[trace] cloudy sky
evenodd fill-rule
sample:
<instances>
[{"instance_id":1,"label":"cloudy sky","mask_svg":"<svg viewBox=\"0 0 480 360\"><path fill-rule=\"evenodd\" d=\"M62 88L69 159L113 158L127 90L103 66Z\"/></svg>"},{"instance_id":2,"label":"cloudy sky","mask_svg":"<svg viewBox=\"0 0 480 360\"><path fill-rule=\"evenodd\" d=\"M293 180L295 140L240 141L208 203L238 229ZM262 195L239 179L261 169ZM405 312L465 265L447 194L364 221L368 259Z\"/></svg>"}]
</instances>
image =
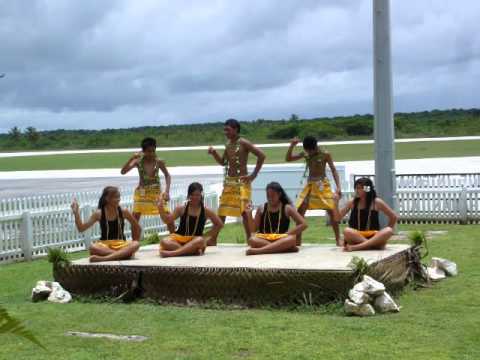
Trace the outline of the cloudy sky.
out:
<instances>
[{"instance_id":1,"label":"cloudy sky","mask_svg":"<svg viewBox=\"0 0 480 360\"><path fill-rule=\"evenodd\" d=\"M372 112L372 22L371 0L180 0L172 1L144 0L140 1L120 0L0 0L0 72L7 75L0 80L0 133L16 125L20 127L34 126L40 129L125 127L224 120L230 116L245 120L260 118L288 118L293 112L303 117L346 115ZM392 41L394 76L395 111L480 107L480 34L478 27L480 0L393 0L392 5Z\"/></svg>"}]
</instances>

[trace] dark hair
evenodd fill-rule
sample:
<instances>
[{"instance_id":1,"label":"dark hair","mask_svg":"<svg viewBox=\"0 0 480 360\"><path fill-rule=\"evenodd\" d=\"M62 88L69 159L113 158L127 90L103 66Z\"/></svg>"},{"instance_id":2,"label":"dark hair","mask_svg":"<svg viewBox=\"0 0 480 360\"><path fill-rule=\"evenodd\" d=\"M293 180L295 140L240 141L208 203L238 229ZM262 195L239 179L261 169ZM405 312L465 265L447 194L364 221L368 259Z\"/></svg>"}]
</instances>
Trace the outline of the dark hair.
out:
<instances>
[{"instance_id":1,"label":"dark hair","mask_svg":"<svg viewBox=\"0 0 480 360\"><path fill-rule=\"evenodd\" d=\"M142 150L144 151L148 148L152 147L156 148L157 144L155 139L151 137L147 137L142 140L141 145Z\"/></svg>"},{"instance_id":2,"label":"dark hair","mask_svg":"<svg viewBox=\"0 0 480 360\"><path fill-rule=\"evenodd\" d=\"M374 185L371 179L366 177L361 177L363 178L358 178L354 183L354 188L355 190L358 185L364 186L368 186L371 190L367 192L366 203L366 209L370 209L371 204L374 202L377 195L375 190ZM359 197L355 197L354 202L354 207L358 207Z\"/></svg>"},{"instance_id":3,"label":"dark hair","mask_svg":"<svg viewBox=\"0 0 480 360\"><path fill-rule=\"evenodd\" d=\"M224 125L227 126L231 127L237 130L237 133L240 133L240 123L235 119L232 118L225 121Z\"/></svg>"},{"instance_id":4,"label":"dark hair","mask_svg":"<svg viewBox=\"0 0 480 360\"><path fill-rule=\"evenodd\" d=\"M203 187L200 183L196 182L192 182L188 187L187 194L188 196L192 195L195 191L203 192Z\"/></svg>"},{"instance_id":5,"label":"dark hair","mask_svg":"<svg viewBox=\"0 0 480 360\"><path fill-rule=\"evenodd\" d=\"M203 187L200 183L196 182L192 182L188 187L187 192L187 196L191 196L195 191L200 191L198 192L202 193L201 200L201 206L203 207L204 200L203 193Z\"/></svg>"},{"instance_id":6,"label":"dark hair","mask_svg":"<svg viewBox=\"0 0 480 360\"><path fill-rule=\"evenodd\" d=\"M99 200L98 205L98 209L101 209L105 207L106 203L106 199L110 194L115 193L119 193L119 189L116 187L112 186L108 186L103 189L102 194Z\"/></svg>"},{"instance_id":7,"label":"dark hair","mask_svg":"<svg viewBox=\"0 0 480 360\"><path fill-rule=\"evenodd\" d=\"M280 195L280 201L281 201L283 205L291 204L291 200L290 199L281 185L277 182L271 182L266 186L266 190L272 190L276 192Z\"/></svg>"},{"instance_id":8,"label":"dark hair","mask_svg":"<svg viewBox=\"0 0 480 360\"><path fill-rule=\"evenodd\" d=\"M314 150L318 147L317 143L317 139L313 136L306 136L303 140L303 148L306 150Z\"/></svg>"}]
</instances>

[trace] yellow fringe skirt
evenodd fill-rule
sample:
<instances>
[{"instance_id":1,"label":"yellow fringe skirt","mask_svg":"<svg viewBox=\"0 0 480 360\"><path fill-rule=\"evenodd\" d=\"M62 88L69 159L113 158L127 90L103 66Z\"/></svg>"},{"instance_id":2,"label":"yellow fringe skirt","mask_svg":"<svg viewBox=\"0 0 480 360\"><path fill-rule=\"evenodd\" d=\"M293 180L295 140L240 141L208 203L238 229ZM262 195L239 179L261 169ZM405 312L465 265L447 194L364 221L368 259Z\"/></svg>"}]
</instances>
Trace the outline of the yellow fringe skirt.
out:
<instances>
[{"instance_id":1,"label":"yellow fringe skirt","mask_svg":"<svg viewBox=\"0 0 480 360\"><path fill-rule=\"evenodd\" d=\"M159 186L152 186L148 187L139 187L135 190L134 197L133 213L139 213L143 215L158 215L159 213L157 206L158 199L161 194L161 190ZM165 212L169 213L170 211L168 202L164 200L164 206Z\"/></svg>"},{"instance_id":2,"label":"yellow fringe skirt","mask_svg":"<svg viewBox=\"0 0 480 360\"><path fill-rule=\"evenodd\" d=\"M302 191L298 196L296 202L296 207L299 208L305 200L308 205L307 209L312 210L319 209L330 210L334 208L334 204L333 195L331 189L330 184L327 178L322 179L324 180L314 181L308 181L308 182Z\"/></svg>"},{"instance_id":3,"label":"yellow fringe skirt","mask_svg":"<svg viewBox=\"0 0 480 360\"><path fill-rule=\"evenodd\" d=\"M218 216L226 216L239 217L245 210L245 209L251 200L251 185L240 181L239 177L227 177L224 182L224 186L223 191L220 198L220 202L218 212Z\"/></svg>"},{"instance_id":4,"label":"yellow fringe skirt","mask_svg":"<svg viewBox=\"0 0 480 360\"><path fill-rule=\"evenodd\" d=\"M262 239L272 242L276 241L280 239L288 236L288 234L286 233L281 234L275 233L256 233L255 236Z\"/></svg>"}]
</instances>

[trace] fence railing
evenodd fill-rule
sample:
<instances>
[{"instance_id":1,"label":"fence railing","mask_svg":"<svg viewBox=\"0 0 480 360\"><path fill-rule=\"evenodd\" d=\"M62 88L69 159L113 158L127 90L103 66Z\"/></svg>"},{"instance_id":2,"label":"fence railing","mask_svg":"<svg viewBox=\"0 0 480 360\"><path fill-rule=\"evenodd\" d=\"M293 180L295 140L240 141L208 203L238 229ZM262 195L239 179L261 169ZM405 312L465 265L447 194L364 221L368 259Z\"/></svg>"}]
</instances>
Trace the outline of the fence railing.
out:
<instances>
[{"instance_id":1,"label":"fence railing","mask_svg":"<svg viewBox=\"0 0 480 360\"><path fill-rule=\"evenodd\" d=\"M77 251L85 249L94 241L100 239L100 228L98 223L83 233L79 233L76 229L73 215L68 202L63 208L42 210L28 211L18 214L4 215L0 216L0 264L15 261L28 260L45 255L49 247L61 247L67 251ZM141 224L145 235L154 232L166 232L166 227L161 221L159 216L147 216L141 218ZM218 193L205 193L205 205L215 210L218 206ZM88 218L95 209L94 204L81 204L80 213L83 219ZM182 194L177 196L172 198L170 204L172 208L186 200ZM131 198L123 200L122 206L131 209L133 205ZM130 224L126 221L125 232L127 238L131 236Z\"/></svg>"},{"instance_id":2,"label":"fence railing","mask_svg":"<svg viewBox=\"0 0 480 360\"><path fill-rule=\"evenodd\" d=\"M448 189L471 188L480 189L480 173L451 173L447 174L397 174L396 177L397 190L410 189L431 189L435 190L440 189ZM375 176L371 174L367 175L359 175L357 174L352 176L351 184L353 184L356 179L362 177L368 177L373 180Z\"/></svg>"},{"instance_id":3,"label":"fence railing","mask_svg":"<svg viewBox=\"0 0 480 360\"><path fill-rule=\"evenodd\" d=\"M60 210L69 206L75 197L81 205L87 205L96 206L102 190L97 191L68 192L44 195L38 195L22 197L16 197L4 199L0 199L0 217L10 215L21 214L27 211L32 212L41 211L39 212L47 211ZM173 182L170 191L170 197L175 198L186 194L188 185L190 181L184 180ZM132 201L134 191L134 187L120 187L121 203L127 204ZM207 191L211 185L218 183L218 181L213 181L203 181L204 190Z\"/></svg>"},{"instance_id":4,"label":"fence railing","mask_svg":"<svg viewBox=\"0 0 480 360\"><path fill-rule=\"evenodd\" d=\"M396 205L400 223L444 223L475 224L480 223L480 189L471 189L463 188L461 189L427 190L399 190L396 194ZM353 192L344 193L341 203L344 203L355 196Z\"/></svg>"}]
</instances>

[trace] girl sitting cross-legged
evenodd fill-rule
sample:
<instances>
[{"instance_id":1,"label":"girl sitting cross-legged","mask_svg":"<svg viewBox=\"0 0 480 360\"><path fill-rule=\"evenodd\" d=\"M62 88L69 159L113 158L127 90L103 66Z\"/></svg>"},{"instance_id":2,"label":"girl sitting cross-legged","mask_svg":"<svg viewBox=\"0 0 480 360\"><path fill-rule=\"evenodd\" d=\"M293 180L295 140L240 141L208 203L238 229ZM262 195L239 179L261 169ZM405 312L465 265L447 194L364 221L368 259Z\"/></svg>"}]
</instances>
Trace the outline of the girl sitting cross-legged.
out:
<instances>
[{"instance_id":1,"label":"girl sitting cross-legged","mask_svg":"<svg viewBox=\"0 0 480 360\"><path fill-rule=\"evenodd\" d=\"M300 235L307 227L305 220L298 212L279 183L275 182L271 182L266 186L267 203L259 207L257 211L254 219L252 219L251 211L248 212L253 234L248 241L250 247L245 254L249 255L266 254L299 251L296 242L296 236ZM293 219L296 224L295 228L289 229L290 219Z\"/></svg>"},{"instance_id":2,"label":"girl sitting cross-legged","mask_svg":"<svg viewBox=\"0 0 480 360\"><path fill-rule=\"evenodd\" d=\"M75 223L78 231L83 232L93 226L96 222L100 222L101 234L100 240L91 244L89 249L91 262L109 261L130 259L140 247L139 240L141 232L141 228L138 222L128 210L120 207L120 193L117 187L110 186L106 186L99 200L98 208L90 217L88 221L84 223L81 218L79 210L79 205L75 199L71 206L75 219ZM133 241L126 241L124 233L124 227L125 219L130 222L132 230L132 237Z\"/></svg>"},{"instance_id":3,"label":"girl sitting cross-legged","mask_svg":"<svg viewBox=\"0 0 480 360\"><path fill-rule=\"evenodd\" d=\"M169 257L185 255L203 255L208 240L217 235L220 230L223 226L221 219L210 209L204 206L203 199L203 188L200 183L194 182L189 185L187 193L188 195L188 201L183 205L177 206L172 214L165 212L162 199L160 199L158 208L161 216L170 224L173 226L176 219L180 217L180 224L176 231L160 241L160 257ZM204 229L207 218L214 224L210 231L204 234Z\"/></svg>"},{"instance_id":4,"label":"girl sitting cross-legged","mask_svg":"<svg viewBox=\"0 0 480 360\"><path fill-rule=\"evenodd\" d=\"M337 221L341 221L346 214L350 212L348 226L344 230L344 251L352 251L376 249L384 249L387 242L393 234L396 223L398 218L395 212L381 199L376 194L373 183L369 178L359 178L354 182L355 197L347 203L345 207L338 211L338 196L333 196L336 203L334 213ZM384 213L388 219L388 225L380 230L379 217L379 211Z\"/></svg>"}]
</instances>

